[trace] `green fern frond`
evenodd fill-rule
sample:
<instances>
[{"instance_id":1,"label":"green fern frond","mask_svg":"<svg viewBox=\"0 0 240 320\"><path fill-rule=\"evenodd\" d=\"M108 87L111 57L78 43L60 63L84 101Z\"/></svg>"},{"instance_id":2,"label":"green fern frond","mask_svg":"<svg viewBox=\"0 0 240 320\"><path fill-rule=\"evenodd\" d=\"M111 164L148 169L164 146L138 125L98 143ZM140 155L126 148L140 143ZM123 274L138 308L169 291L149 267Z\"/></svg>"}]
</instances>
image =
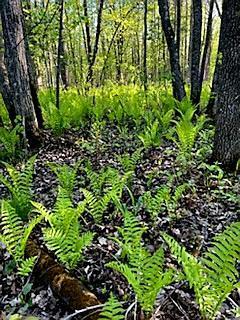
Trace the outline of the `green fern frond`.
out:
<instances>
[{"instance_id":1,"label":"green fern frond","mask_svg":"<svg viewBox=\"0 0 240 320\"><path fill-rule=\"evenodd\" d=\"M142 241L142 235L145 230L133 214L126 211L124 215L124 228L119 228L119 232L123 239L121 240L115 239L122 249L122 258L127 259L129 263L113 262L108 263L107 266L122 274L127 280L132 287L143 310L148 313L152 311L157 295L163 287L168 285L177 279L176 272L170 269L163 271L164 257L163 251L160 247L152 256L143 246Z\"/></svg>"},{"instance_id":2,"label":"green fern frond","mask_svg":"<svg viewBox=\"0 0 240 320\"><path fill-rule=\"evenodd\" d=\"M102 312L100 314L99 319L102 320L123 320L124 318L124 310L121 304L112 294L103 308Z\"/></svg>"},{"instance_id":3,"label":"green fern frond","mask_svg":"<svg viewBox=\"0 0 240 320\"><path fill-rule=\"evenodd\" d=\"M51 214L40 204L33 203L35 209L41 213L49 223L50 227L43 229L44 241L49 249L55 253L60 262L64 264L67 268L71 269L75 268L83 256L83 250L92 243L94 234L89 232L80 235L80 225L78 219L85 209L85 201L79 204L77 208L74 207L70 199L66 190L59 186L59 194Z\"/></svg>"},{"instance_id":4,"label":"green fern frond","mask_svg":"<svg viewBox=\"0 0 240 320\"><path fill-rule=\"evenodd\" d=\"M25 277L29 275L32 271L36 262L37 258L38 257L31 257L29 258L24 260L20 262L18 269L18 273L20 276L24 276Z\"/></svg>"},{"instance_id":5,"label":"green fern frond","mask_svg":"<svg viewBox=\"0 0 240 320\"><path fill-rule=\"evenodd\" d=\"M185 248L181 246L171 237L169 235L163 234L163 238L168 244L173 255L182 266L186 277L190 285L194 289L197 301L199 305L200 311L204 319L214 320L223 303L231 292L238 286L239 280L239 274L236 265L240 258L240 245L239 241L240 229L240 222L231 224L224 232L214 238L211 246L202 259L198 261L196 258L186 252Z\"/></svg>"},{"instance_id":6,"label":"green fern frond","mask_svg":"<svg viewBox=\"0 0 240 320\"><path fill-rule=\"evenodd\" d=\"M56 175L58 179L60 186L64 189L65 189L69 196L71 196L73 191L77 175L77 172L81 163L82 162L77 162L74 167L71 167L67 165L61 165L54 163L48 163L48 165L51 169Z\"/></svg>"},{"instance_id":7,"label":"green fern frond","mask_svg":"<svg viewBox=\"0 0 240 320\"><path fill-rule=\"evenodd\" d=\"M13 257L16 262L20 275L28 275L31 271L35 261L35 257L25 260L24 255L25 255L25 251L29 237L35 227L43 218L43 216L36 217L31 220L28 224L24 225L17 212L16 213L16 209L11 206L10 202L3 200L1 206L1 225L2 233L0 237L1 241L6 245L7 250Z\"/></svg>"},{"instance_id":8,"label":"green fern frond","mask_svg":"<svg viewBox=\"0 0 240 320\"><path fill-rule=\"evenodd\" d=\"M12 181L10 182L0 173L0 180L9 190L11 194L11 205L15 208L19 215L23 220L26 220L32 208L31 204L32 196L32 182L34 169L34 165L36 160L36 156L32 156L23 167L21 171L17 171L11 164L4 163L8 173Z\"/></svg>"}]
</instances>

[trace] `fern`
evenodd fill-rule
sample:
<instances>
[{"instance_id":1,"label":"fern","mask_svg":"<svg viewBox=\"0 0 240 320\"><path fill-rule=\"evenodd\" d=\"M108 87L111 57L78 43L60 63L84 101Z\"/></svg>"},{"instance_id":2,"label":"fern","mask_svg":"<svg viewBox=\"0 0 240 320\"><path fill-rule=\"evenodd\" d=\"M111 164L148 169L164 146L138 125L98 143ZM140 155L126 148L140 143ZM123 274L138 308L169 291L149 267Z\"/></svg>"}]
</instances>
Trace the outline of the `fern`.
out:
<instances>
[{"instance_id":1,"label":"fern","mask_svg":"<svg viewBox=\"0 0 240 320\"><path fill-rule=\"evenodd\" d=\"M120 245L126 259L127 256L128 263L114 262L107 263L107 266L121 273L132 287L143 310L148 313L152 311L156 298L160 290L171 283L175 280L175 272L173 269L163 270L164 256L162 248L158 249L152 256L144 247L141 241L142 235L145 230L131 213L127 212L125 214L125 219L124 228L119 230L123 238L122 242L118 240L117 241Z\"/></svg>"},{"instance_id":2,"label":"fern","mask_svg":"<svg viewBox=\"0 0 240 320\"><path fill-rule=\"evenodd\" d=\"M86 247L90 245L93 239L93 233L87 232L80 235L81 230L78 219L85 210L85 202L80 203L77 208L74 208L66 190L60 187L58 197L54 207L52 213L47 210L41 204L33 202L33 205L37 211L41 213L49 223L50 227L43 229L44 240L48 248L54 252L58 258L60 262L64 264L67 268L71 269L75 268L80 260L82 259L83 251Z\"/></svg>"},{"instance_id":3,"label":"fern","mask_svg":"<svg viewBox=\"0 0 240 320\"><path fill-rule=\"evenodd\" d=\"M185 248L179 245L178 242L168 235L163 234L163 238L168 244L173 255L182 266L187 280L192 288L194 288L196 299L200 309L203 318L211 320L215 319L220 309L222 304L233 290L239 286L239 274L236 265L240 257L240 245L239 241L240 229L240 223L238 222L231 225L222 233L214 238L211 246L202 259L198 260L194 257L186 252Z\"/></svg>"},{"instance_id":4,"label":"fern","mask_svg":"<svg viewBox=\"0 0 240 320\"><path fill-rule=\"evenodd\" d=\"M174 140L178 147L180 152L181 155L182 153L185 157L189 157L195 144L197 136L206 121L206 117L205 116L201 116L197 118L196 124L194 124L192 118L194 114L194 111L189 110L191 111L185 113L184 116L182 113L182 116L180 120L176 122L176 131L178 138L178 140Z\"/></svg>"},{"instance_id":5,"label":"fern","mask_svg":"<svg viewBox=\"0 0 240 320\"><path fill-rule=\"evenodd\" d=\"M100 314L99 319L102 320L123 320L124 318L123 313L124 315L124 310L121 304L112 294L103 308L102 312Z\"/></svg>"},{"instance_id":6,"label":"fern","mask_svg":"<svg viewBox=\"0 0 240 320\"><path fill-rule=\"evenodd\" d=\"M60 186L67 191L68 195L71 196L74 188L75 182L77 176L77 172L79 168L80 162L76 163L74 167L71 167L67 165L61 165L54 163L48 163L48 164L51 169L56 175L58 179Z\"/></svg>"},{"instance_id":7,"label":"fern","mask_svg":"<svg viewBox=\"0 0 240 320\"><path fill-rule=\"evenodd\" d=\"M155 147L159 147L161 143L160 129L158 120L155 120L151 125L147 126L144 132L139 135L138 136L138 137L141 141L143 144L144 148Z\"/></svg>"},{"instance_id":8,"label":"fern","mask_svg":"<svg viewBox=\"0 0 240 320\"><path fill-rule=\"evenodd\" d=\"M34 164L37 156L32 156L23 167L22 171L17 171L12 165L5 163L5 166L10 177L12 181L10 182L0 173L0 181L7 187L11 194L11 204L16 210L16 211L23 220L26 220L32 208L31 204L32 196L32 181L34 169Z\"/></svg>"},{"instance_id":9,"label":"fern","mask_svg":"<svg viewBox=\"0 0 240 320\"><path fill-rule=\"evenodd\" d=\"M167 210L170 215L176 210L177 206L185 191L189 188L189 184L185 183L176 187L175 188L174 192L172 192L171 187L167 186L159 188L154 196L152 195L150 191L147 191L142 197L142 201L144 205L148 212L152 215L153 219L157 218L159 214L163 211L164 207L165 206Z\"/></svg>"},{"instance_id":10,"label":"fern","mask_svg":"<svg viewBox=\"0 0 240 320\"><path fill-rule=\"evenodd\" d=\"M90 181L90 187L92 191L83 188L79 190L84 194L87 206L86 207L88 211L92 216L97 223L101 222L103 217L104 212L107 210L108 206L111 201L118 202L122 195L123 190L132 172L128 172L121 176L118 171L112 168L102 169L99 173L95 172L88 166L85 170Z\"/></svg>"},{"instance_id":11,"label":"fern","mask_svg":"<svg viewBox=\"0 0 240 320\"><path fill-rule=\"evenodd\" d=\"M17 212L15 208L11 206L10 202L3 200L1 204L1 226L2 232L0 235L0 241L6 245L7 250L13 257L17 265L18 269L20 275L27 276L31 271L35 263L37 257L32 257L28 259L24 259L25 249L30 235L37 224L40 223L44 216L39 216L34 218L26 225L24 225Z\"/></svg>"},{"instance_id":12,"label":"fern","mask_svg":"<svg viewBox=\"0 0 240 320\"><path fill-rule=\"evenodd\" d=\"M125 172L134 172L138 161L140 160L142 151L144 149L140 148L133 152L132 155L127 154L121 155L123 156L118 156L118 159L122 166Z\"/></svg>"},{"instance_id":13,"label":"fern","mask_svg":"<svg viewBox=\"0 0 240 320\"><path fill-rule=\"evenodd\" d=\"M115 199L115 192L111 190L106 193L103 197L99 197L91 192L83 188L79 190L83 193L83 194L85 198L87 211L89 212L96 222L100 223L102 221L104 212L106 211L110 202L110 201Z\"/></svg>"},{"instance_id":14,"label":"fern","mask_svg":"<svg viewBox=\"0 0 240 320\"><path fill-rule=\"evenodd\" d=\"M8 159L12 160L16 157L18 150L20 142L20 138L19 134L21 130L21 129L20 125L16 125L12 130L9 130L5 128L1 127L0 130L0 159Z\"/></svg>"}]
</instances>

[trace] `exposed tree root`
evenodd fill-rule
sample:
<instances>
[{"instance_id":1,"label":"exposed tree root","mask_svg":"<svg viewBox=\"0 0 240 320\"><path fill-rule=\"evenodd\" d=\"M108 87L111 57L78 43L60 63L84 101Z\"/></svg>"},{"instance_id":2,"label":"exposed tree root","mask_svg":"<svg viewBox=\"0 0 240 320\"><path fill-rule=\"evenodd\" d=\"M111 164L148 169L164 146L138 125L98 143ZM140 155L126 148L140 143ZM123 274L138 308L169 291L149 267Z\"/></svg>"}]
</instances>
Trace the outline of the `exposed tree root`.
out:
<instances>
[{"instance_id":1,"label":"exposed tree root","mask_svg":"<svg viewBox=\"0 0 240 320\"><path fill-rule=\"evenodd\" d=\"M80 281L73 277L60 265L45 251L41 248L34 241L30 240L27 245L26 252L26 256L29 257L37 256L39 257L35 267L34 272L43 282L50 286L54 294L58 296L62 301L64 301L71 310L78 310L92 306L100 304L100 302L95 295L88 290ZM93 320L98 319L98 314L95 314L87 318Z\"/></svg>"}]
</instances>

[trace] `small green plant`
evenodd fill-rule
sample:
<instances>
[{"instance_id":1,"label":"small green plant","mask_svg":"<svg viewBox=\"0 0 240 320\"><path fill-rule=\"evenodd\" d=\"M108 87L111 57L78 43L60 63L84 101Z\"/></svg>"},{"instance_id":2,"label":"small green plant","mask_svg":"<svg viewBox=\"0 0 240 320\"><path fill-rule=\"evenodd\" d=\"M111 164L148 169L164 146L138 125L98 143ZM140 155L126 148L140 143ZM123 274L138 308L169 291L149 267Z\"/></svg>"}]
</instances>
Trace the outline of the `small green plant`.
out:
<instances>
[{"instance_id":1,"label":"small green plant","mask_svg":"<svg viewBox=\"0 0 240 320\"><path fill-rule=\"evenodd\" d=\"M161 187L157 190L155 195L152 195L151 191L147 191L142 197L142 201L144 206L154 219L158 217L161 212L166 208L169 214L172 215L175 213L177 206L183 195L189 187L189 184L185 183L183 184L178 186L172 191L173 188L168 186Z\"/></svg>"},{"instance_id":2,"label":"small green plant","mask_svg":"<svg viewBox=\"0 0 240 320\"><path fill-rule=\"evenodd\" d=\"M143 133L141 133L138 137L141 141L145 149L146 148L155 147L159 147L161 143L161 137L160 133L161 131L159 126L159 122L160 121L156 120L155 121L146 127Z\"/></svg>"},{"instance_id":3,"label":"small green plant","mask_svg":"<svg viewBox=\"0 0 240 320\"><path fill-rule=\"evenodd\" d=\"M206 121L206 117L204 115L197 117L195 123L193 118L195 114L196 109L192 106L187 109L183 108L183 110L178 109L178 111L181 115L179 120L173 122L177 125L175 130L177 135L177 139L173 138L172 137L173 140L177 145L179 149L180 156L184 156L187 159L191 159L191 156L192 150L195 144L198 134L203 127ZM186 104L182 104L183 107Z\"/></svg>"},{"instance_id":4,"label":"small green plant","mask_svg":"<svg viewBox=\"0 0 240 320\"><path fill-rule=\"evenodd\" d=\"M51 169L56 175L58 179L59 183L60 186L67 191L67 192L70 198L72 195L76 179L78 170L80 165L79 161L78 163L76 163L74 167L71 167L67 165L60 165L56 163L48 163L48 164Z\"/></svg>"},{"instance_id":5,"label":"small green plant","mask_svg":"<svg viewBox=\"0 0 240 320\"><path fill-rule=\"evenodd\" d=\"M240 244L239 240L240 230L240 222L232 224L223 232L215 237L212 242L211 246L202 259L199 260L187 252L185 248L178 244L178 242L173 238L166 234L163 234L163 238L168 244L173 255L182 266L184 271L185 276L191 286L194 290L197 302L203 319L211 320L215 319L224 301L235 288L239 288L239 273L236 265L240 257Z\"/></svg>"},{"instance_id":6,"label":"small green plant","mask_svg":"<svg viewBox=\"0 0 240 320\"><path fill-rule=\"evenodd\" d=\"M125 154L121 156L118 156L118 159L122 166L125 172L130 172L130 171L134 172L138 161L141 159L141 155L143 150L142 148L139 148L130 155L129 154Z\"/></svg>"},{"instance_id":7,"label":"small green plant","mask_svg":"<svg viewBox=\"0 0 240 320\"><path fill-rule=\"evenodd\" d=\"M131 172L128 172L123 175L119 174L118 170L111 168L103 169L98 172L93 171L90 166L86 167L87 176L90 182L90 186L91 191L84 188L79 189L84 195L86 202L86 208L96 222L100 223L102 221L103 215L111 201L117 202L121 199L123 190L126 185L130 175L131 175Z\"/></svg>"},{"instance_id":8,"label":"small green plant","mask_svg":"<svg viewBox=\"0 0 240 320\"><path fill-rule=\"evenodd\" d=\"M12 207L11 202L3 200L1 203L1 224L2 232L0 235L0 242L4 243L7 249L7 250L14 259L18 268L19 275L26 276L31 272L37 258L38 257L32 257L25 260L25 251L29 237L36 225L42 221L43 217L39 216L34 218L26 224L23 224L22 220L21 220L16 208Z\"/></svg>"},{"instance_id":9,"label":"small green plant","mask_svg":"<svg viewBox=\"0 0 240 320\"><path fill-rule=\"evenodd\" d=\"M80 235L81 229L78 219L85 210L85 202L80 202L76 209L74 207L66 191L60 187L58 196L52 214L45 207L38 203L34 202L32 203L38 213L39 212L49 223L51 226L43 229L44 240L48 248L54 252L58 258L60 262L64 264L67 268L71 269L75 268L83 256L83 250L92 243L94 234L90 232L87 232Z\"/></svg>"},{"instance_id":10,"label":"small green plant","mask_svg":"<svg viewBox=\"0 0 240 320\"><path fill-rule=\"evenodd\" d=\"M124 318L124 310L120 302L112 295L110 297L103 308L102 312L100 314L99 319L102 320L123 320Z\"/></svg>"},{"instance_id":11,"label":"small green plant","mask_svg":"<svg viewBox=\"0 0 240 320\"><path fill-rule=\"evenodd\" d=\"M7 187L11 194L10 201L11 205L15 208L17 213L23 220L27 220L27 218L32 208L31 202L32 198L32 182L34 170L34 166L36 158L35 155L28 160L26 164L23 165L21 171L16 170L11 164L4 163L8 173L11 179L11 182L0 173L0 181Z\"/></svg>"},{"instance_id":12,"label":"small green plant","mask_svg":"<svg viewBox=\"0 0 240 320\"><path fill-rule=\"evenodd\" d=\"M142 308L146 313L150 313L153 309L156 298L161 289L177 279L176 272L172 269L164 270L163 266L164 262L164 255L162 247L159 249L152 255L145 249L142 243L142 235L145 230L140 224L133 214L132 214L125 210L124 219L124 228L119 228L119 232L122 236L123 240L115 239L122 249L122 255L129 263L113 262L108 263L107 266L121 273L132 287L139 302Z\"/></svg>"},{"instance_id":13,"label":"small green plant","mask_svg":"<svg viewBox=\"0 0 240 320\"><path fill-rule=\"evenodd\" d=\"M20 142L20 137L21 127L20 125L16 125L13 129L7 129L3 127L0 128L0 159L4 160L8 160L9 159L11 161L15 159L19 152Z\"/></svg>"}]
</instances>

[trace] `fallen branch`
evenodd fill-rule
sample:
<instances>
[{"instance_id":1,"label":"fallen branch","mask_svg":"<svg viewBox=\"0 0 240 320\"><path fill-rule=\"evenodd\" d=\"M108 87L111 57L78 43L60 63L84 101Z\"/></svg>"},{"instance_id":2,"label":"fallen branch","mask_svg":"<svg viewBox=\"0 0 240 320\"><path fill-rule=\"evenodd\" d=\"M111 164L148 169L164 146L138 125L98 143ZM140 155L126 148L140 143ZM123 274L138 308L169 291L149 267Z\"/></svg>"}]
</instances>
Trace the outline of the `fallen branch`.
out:
<instances>
[{"instance_id":1,"label":"fallen branch","mask_svg":"<svg viewBox=\"0 0 240 320\"><path fill-rule=\"evenodd\" d=\"M51 257L49 255L46 251L39 247L38 244L30 240L27 245L26 250L26 256L28 257L39 256L39 259L35 267L34 272L43 282L50 286L54 294L58 296L61 300L65 302L69 308L74 311L87 308L94 306L100 305L100 302L95 295L86 288L85 285L75 278L70 275L66 270ZM88 319L94 320L98 319L98 313L93 315Z\"/></svg>"}]
</instances>

